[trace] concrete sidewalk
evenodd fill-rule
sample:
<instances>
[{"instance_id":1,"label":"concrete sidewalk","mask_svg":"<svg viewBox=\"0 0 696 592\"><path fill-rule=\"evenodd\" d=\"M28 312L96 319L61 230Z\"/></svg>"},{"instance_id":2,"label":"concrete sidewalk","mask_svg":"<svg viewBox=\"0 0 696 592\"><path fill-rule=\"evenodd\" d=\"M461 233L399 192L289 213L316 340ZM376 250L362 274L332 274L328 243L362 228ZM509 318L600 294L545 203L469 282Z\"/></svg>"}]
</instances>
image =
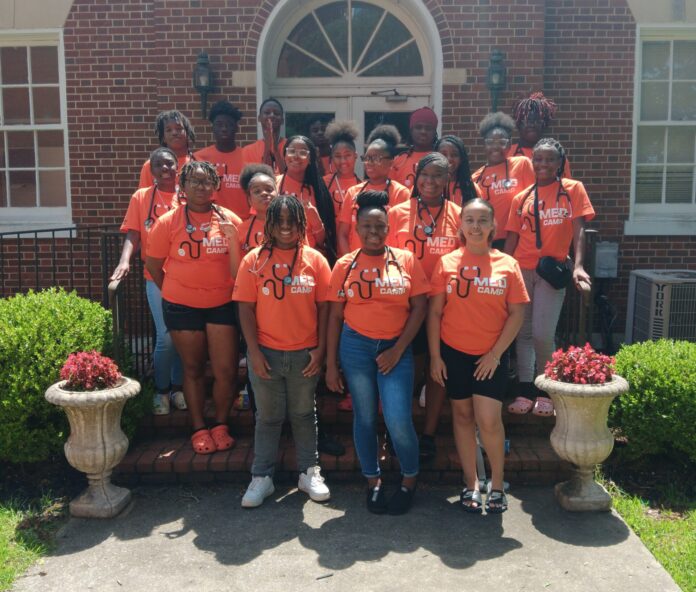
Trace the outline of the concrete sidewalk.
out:
<instances>
[{"instance_id":1,"label":"concrete sidewalk","mask_svg":"<svg viewBox=\"0 0 696 592\"><path fill-rule=\"evenodd\" d=\"M403 517L375 516L364 510L364 490L354 484L331 483L333 498L329 505L317 505L289 485L282 486L257 510L243 510L239 505L244 488L238 484L163 488L145 487L135 490L135 503L125 515L110 521L71 520L61 532L57 550L15 583L15 592L52 591L221 591L399 591L498 590L671 592L680 589L618 516L612 513L579 515L565 512L554 503L551 488L515 488L509 496L510 510L502 516L467 515L459 508L457 487L419 487L413 511Z\"/></svg>"}]
</instances>

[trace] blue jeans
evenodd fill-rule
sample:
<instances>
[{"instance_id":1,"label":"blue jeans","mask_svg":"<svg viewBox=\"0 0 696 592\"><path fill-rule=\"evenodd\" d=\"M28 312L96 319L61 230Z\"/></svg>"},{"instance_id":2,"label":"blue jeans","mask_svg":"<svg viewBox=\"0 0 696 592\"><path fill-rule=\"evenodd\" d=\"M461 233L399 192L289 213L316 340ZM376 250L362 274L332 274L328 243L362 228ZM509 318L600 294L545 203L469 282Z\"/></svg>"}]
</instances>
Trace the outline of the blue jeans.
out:
<instances>
[{"instance_id":1,"label":"blue jeans","mask_svg":"<svg viewBox=\"0 0 696 592\"><path fill-rule=\"evenodd\" d=\"M160 290L154 282L146 279L146 293L148 302L155 325L156 331L156 338L154 352L154 376L157 392L162 393L167 392L172 385L181 385L183 381L183 372L181 360L174 346L170 335L165 325L162 310L162 299Z\"/></svg>"},{"instance_id":2,"label":"blue jeans","mask_svg":"<svg viewBox=\"0 0 696 592\"><path fill-rule=\"evenodd\" d=\"M410 345L396 366L386 375L379 372L375 358L383 351L393 346L397 339L379 340L366 337L344 324L341 336L339 350L340 363L352 398L354 414L353 435L357 454L360 461L363 475L368 478L379 477L377 421L379 399L381 399L385 422L400 463L402 476L415 477L419 471L419 452L418 441L412 418L412 397L414 378L413 356Z\"/></svg>"},{"instance_id":3,"label":"blue jeans","mask_svg":"<svg viewBox=\"0 0 696 592\"><path fill-rule=\"evenodd\" d=\"M319 376L303 377L302 371L310 361L309 348L293 351L281 351L260 346L261 351L271 367L269 379L263 379L254 373L252 364L248 363L249 377L253 387L256 404L256 417L254 447L254 458L251 471L253 476L273 476L276 463L283 424L287 415L290 421L296 449L298 470L305 473L308 468L318 465L316 412L315 403L315 391Z\"/></svg>"}]
</instances>

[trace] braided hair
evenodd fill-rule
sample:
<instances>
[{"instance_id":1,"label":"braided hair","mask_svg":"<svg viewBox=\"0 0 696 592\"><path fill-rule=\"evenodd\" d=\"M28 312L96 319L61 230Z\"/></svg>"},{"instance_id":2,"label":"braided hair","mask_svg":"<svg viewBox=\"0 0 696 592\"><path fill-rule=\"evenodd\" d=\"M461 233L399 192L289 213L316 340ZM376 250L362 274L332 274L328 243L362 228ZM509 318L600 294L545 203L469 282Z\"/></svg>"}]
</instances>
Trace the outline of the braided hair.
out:
<instances>
[{"instance_id":1,"label":"braided hair","mask_svg":"<svg viewBox=\"0 0 696 592\"><path fill-rule=\"evenodd\" d=\"M287 208L290 221L291 224L297 225L298 233L298 246L304 242L306 235L307 223L306 216L303 205L294 195L288 194L282 194L271 201L266 212L266 218L264 226L264 236L261 250L267 249L271 253L274 246L273 234L275 229L279 227L281 223L281 214L283 206Z\"/></svg>"},{"instance_id":2,"label":"braided hair","mask_svg":"<svg viewBox=\"0 0 696 592\"><path fill-rule=\"evenodd\" d=\"M452 135L445 135L437 142L436 149L439 151L442 144L447 143L455 147L459 154L460 158L460 162L455 174L455 188L459 188L462 194L462 204L478 196L471 177L470 165L467 152L463 142L459 137Z\"/></svg>"},{"instance_id":3,"label":"braided hair","mask_svg":"<svg viewBox=\"0 0 696 592\"><path fill-rule=\"evenodd\" d=\"M544 148L551 148L557 151L561 163L556 173L557 179L561 178L565 168L566 158L566 154L565 150L559 141L551 137L547 137L539 140L535 145L533 150L535 153L537 149Z\"/></svg>"},{"instance_id":4,"label":"braided hair","mask_svg":"<svg viewBox=\"0 0 696 592\"><path fill-rule=\"evenodd\" d=\"M187 117L177 110L172 110L168 111L163 111L158 114L155 121L155 132L162 147L167 146L164 142L164 134L166 123L170 121L178 122L184 129L189 142L189 152L195 142L195 133Z\"/></svg>"},{"instance_id":5,"label":"braided hair","mask_svg":"<svg viewBox=\"0 0 696 592\"><path fill-rule=\"evenodd\" d=\"M516 125L519 127L534 113L543 123L544 127L549 125L555 114L557 107L554 101L544 96L543 92L539 91L533 93L527 98L519 100L513 107L513 113Z\"/></svg>"},{"instance_id":6,"label":"braided hair","mask_svg":"<svg viewBox=\"0 0 696 592\"><path fill-rule=\"evenodd\" d=\"M266 164L258 163L253 163L245 166L240 173L239 182L241 187L245 193L249 194L249 188L254 177L261 175L268 176L273 182L275 185L275 174L272 168Z\"/></svg>"},{"instance_id":7,"label":"braided hair","mask_svg":"<svg viewBox=\"0 0 696 592\"><path fill-rule=\"evenodd\" d=\"M386 191L367 190L358 194L356 200L357 206L356 219L360 218L361 214L366 211L374 209L381 210L386 216L388 213L388 208L389 198Z\"/></svg>"},{"instance_id":8,"label":"braided hair","mask_svg":"<svg viewBox=\"0 0 696 592\"><path fill-rule=\"evenodd\" d=\"M296 135L288 138L283 150L284 156L287 154L288 147L295 141L300 141L304 143L309 151L309 164L305 170L302 186L312 189L314 193L317 209L324 226L326 234L325 242L327 248L330 253L336 253L336 224L334 208L331 196L320 174L317 158L317 152L315 144L308 137L301 135Z\"/></svg>"},{"instance_id":9,"label":"braided hair","mask_svg":"<svg viewBox=\"0 0 696 592\"><path fill-rule=\"evenodd\" d=\"M220 185L221 180L214 165L206 161L192 161L185 164L180 171L179 178L180 187L185 187L186 182L196 169L202 169L208 178L213 182L215 190L218 190Z\"/></svg>"},{"instance_id":10,"label":"braided hair","mask_svg":"<svg viewBox=\"0 0 696 592\"><path fill-rule=\"evenodd\" d=\"M445 156L438 152L431 152L420 159L416 167L416 173L413 186L412 195L415 198L420 197L420 192L418 188L418 180L423 170L429 165L433 164L443 171L446 179L448 179L449 163ZM446 190L445 192L445 199L449 199Z\"/></svg>"}]
</instances>

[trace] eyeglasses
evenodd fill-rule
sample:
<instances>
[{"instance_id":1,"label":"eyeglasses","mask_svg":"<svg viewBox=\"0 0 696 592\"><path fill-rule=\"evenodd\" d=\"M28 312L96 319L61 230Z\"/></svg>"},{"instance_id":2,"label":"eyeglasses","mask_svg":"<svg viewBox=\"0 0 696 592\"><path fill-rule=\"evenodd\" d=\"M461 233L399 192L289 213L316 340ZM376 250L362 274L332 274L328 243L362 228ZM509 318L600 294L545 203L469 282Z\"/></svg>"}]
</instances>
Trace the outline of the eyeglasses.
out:
<instances>
[{"instance_id":1,"label":"eyeglasses","mask_svg":"<svg viewBox=\"0 0 696 592\"><path fill-rule=\"evenodd\" d=\"M484 140L486 146L506 146L509 144L510 140L507 138L487 138Z\"/></svg>"},{"instance_id":2,"label":"eyeglasses","mask_svg":"<svg viewBox=\"0 0 696 592\"><path fill-rule=\"evenodd\" d=\"M207 180L189 179L188 178L187 183L190 187L195 188L201 187L203 188L210 189L214 188L215 184L211 180L205 179Z\"/></svg>"},{"instance_id":3,"label":"eyeglasses","mask_svg":"<svg viewBox=\"0 0 696 592\"><path fill-rule=\"evenodd\" d=\"M308 158L310 155L310 151L306 149L293 149L291 148L286 151L286 155L292 157L296 156L300 158Z\"/></svg>"},{"instance_id":4,"label":"eyeglasses","mask_svg":"<svg viewBox=\"0 0 696 592\"><path fill-rule=\"evenodd\" d=\"M384 160L391 160L391 156L361 156L360 158L363 163L368 164L380 164Z\"/></svg>"}]
</instances>

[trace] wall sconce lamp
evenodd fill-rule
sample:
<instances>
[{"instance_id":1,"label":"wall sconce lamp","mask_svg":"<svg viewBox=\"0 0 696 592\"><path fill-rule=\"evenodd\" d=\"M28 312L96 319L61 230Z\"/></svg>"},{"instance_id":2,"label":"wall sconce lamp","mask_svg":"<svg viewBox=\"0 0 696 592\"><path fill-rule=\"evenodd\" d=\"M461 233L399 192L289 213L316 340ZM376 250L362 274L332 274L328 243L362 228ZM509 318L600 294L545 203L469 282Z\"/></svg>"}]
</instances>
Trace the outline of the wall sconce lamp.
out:
<instances>
[{"instance_id":1,"label":"wall sconce lamp","mask_svg":"<svg viewBox=\"0 0 696 592\"><path fill-rule=\"evenodd\" d=\"M201 96L201 118L205 120L207 109L207 96L213 89L213 73L211 70L208 55L205 51L201 51L197 58L196 65L193 71L193 85L195 89Z\"/></svg>"},{"instance_id":2,"label":"wall sconce lamp","mask_svg":"<svg viewBox=\"0 0 696 592\"><path fill-rule=\"evenodd\" d=\"M498 111L498 99L501 91L505 90L506 86L506 68L503 62L504 57L501 51L497 49L493 49L491 53L490 63L488 68L487 79L487 85L492 97L492 112Z\"/></svg>"}]
</instances>

